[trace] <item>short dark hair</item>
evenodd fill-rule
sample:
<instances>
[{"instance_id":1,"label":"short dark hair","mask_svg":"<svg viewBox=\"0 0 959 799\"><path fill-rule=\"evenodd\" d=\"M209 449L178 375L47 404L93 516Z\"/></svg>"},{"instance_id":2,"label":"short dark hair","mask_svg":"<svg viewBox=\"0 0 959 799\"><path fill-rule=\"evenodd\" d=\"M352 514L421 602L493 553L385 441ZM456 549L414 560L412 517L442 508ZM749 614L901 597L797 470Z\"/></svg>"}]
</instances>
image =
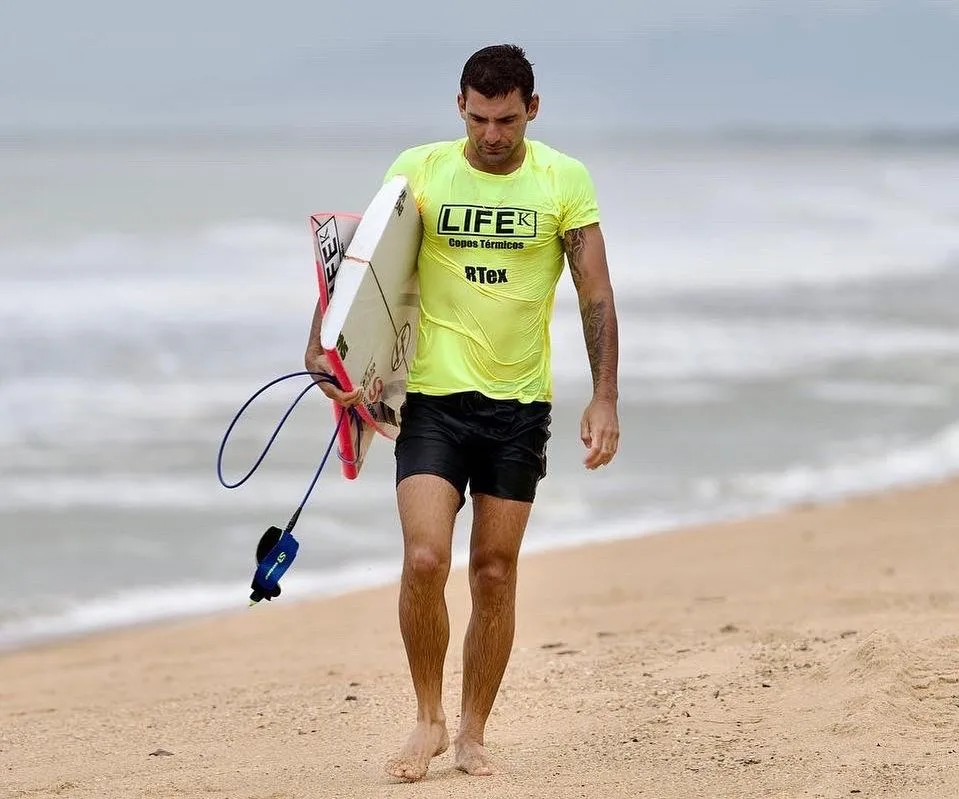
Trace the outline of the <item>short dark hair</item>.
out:
<instances>
[{"instance_id":1,"label":"short dark hair","mask_svg":"<svg viewBox=\"0 0 959 799\"><path fill-rule=\"evenodd\" d=\"M528 108L534 92L534 78L532 65L521 47L509 43L484 47L473 54L466 62L463 69L460 82L461 93L465 96L467 89L471 88L486 97L492 98L505 96L515 89L519 90L525 104Z\"/></svg>"}]
</instances>

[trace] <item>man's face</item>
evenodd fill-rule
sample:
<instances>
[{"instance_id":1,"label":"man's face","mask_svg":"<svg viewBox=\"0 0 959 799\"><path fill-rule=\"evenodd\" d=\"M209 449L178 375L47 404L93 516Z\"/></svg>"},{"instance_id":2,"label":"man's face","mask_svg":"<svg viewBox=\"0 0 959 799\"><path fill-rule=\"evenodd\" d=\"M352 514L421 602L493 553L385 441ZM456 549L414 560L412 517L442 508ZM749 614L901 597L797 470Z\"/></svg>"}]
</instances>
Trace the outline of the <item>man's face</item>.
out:
<instances>
[{"instance_id":1,"label":"man's face","mask_svg":"<svg viewBox=\"0 0 959 799\"><path fill-rule=\"evenodd\" d=\"M484 166L494 169L509 164L523 142L527 125L536 115L538 108L538 97L534 95L528 109L517 88L504 97L489 98L469 87L466 94L457 96L460 113L466 123L467 136L478 159Z\"/></svg>"}]
</instances>

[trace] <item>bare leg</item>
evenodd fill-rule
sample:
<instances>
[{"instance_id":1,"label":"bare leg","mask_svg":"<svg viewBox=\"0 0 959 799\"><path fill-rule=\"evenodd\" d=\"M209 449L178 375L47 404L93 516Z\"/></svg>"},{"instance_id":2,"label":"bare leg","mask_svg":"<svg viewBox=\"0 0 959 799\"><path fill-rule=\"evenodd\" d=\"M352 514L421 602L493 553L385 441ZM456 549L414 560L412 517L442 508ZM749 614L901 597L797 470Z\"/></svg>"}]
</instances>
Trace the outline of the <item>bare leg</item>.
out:
<instances>
[{"instance_id":1,"label":"bare leg","mask_svg":"<svg viewBox=\"0 0 959 799\"><path fill-rule=\"evenodd\" d=\"M488 775L493 773L493 765L484 745L485 727L511 653L515 624L515 598L518 556L532 504L477 494L474 498L474 521L471 539L470 578L473 608L464 643L463 690L461 724L455 743L457 768L471 775Z\"/></svg>"},{"instance_id":2,"label":"bare leg","mask_svg":"<svg viewBox=\"0 0 959 799\"><path fill-rule=\"evenodd\" d=\"M400 752L386 764L386 772L399 779L415 781L425 777L431 758L446 751L449 742L442 702L443 667L449 639L449 621L444 591L450 567L453 527L460 500L457 490L443 479L432 475L413 475L400 482L397 492L398 507L404 538L404 558L399 600L399 621L418 705L416 726Z\"/></svg>"}]
</instances>

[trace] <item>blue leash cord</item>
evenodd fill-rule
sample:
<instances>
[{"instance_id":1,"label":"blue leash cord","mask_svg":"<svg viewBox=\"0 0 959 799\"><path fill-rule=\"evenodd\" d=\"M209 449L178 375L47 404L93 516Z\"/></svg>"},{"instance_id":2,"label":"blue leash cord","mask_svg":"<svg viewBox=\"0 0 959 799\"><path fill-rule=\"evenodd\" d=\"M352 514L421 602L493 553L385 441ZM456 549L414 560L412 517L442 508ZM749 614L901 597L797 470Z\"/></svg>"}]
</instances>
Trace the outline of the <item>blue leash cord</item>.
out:
<instances>
[{"instance_id":1,"label":"blue leash cord","mask_svg":"<svg viewBox=\"0 0 959 799\"><path fill-rule=\"evenodd\" d=\"M261 387L240 407L227 429L220 444L217 460L217 473L220 484L229 489L234 489L244 484L261 465L277 437L283 425L303 396L320 382L327 382L340 387L335 376L326 372L297 371L278 377ZM247 474L234 483L227 482L223 475L223 456L228 438L242 415L258 396L276 384L285 380L306 375L316 378L293 401L278 423L263 450ZM354 408L341 408L337 423L323 457L299 505L283 530L272 526L262 536L257 549L258 567L252 582L251 605L265 598L269 600L280 594L278 582L295 557L299 544L292 535L292 531L316 484L334 446L343 423L347 416L360 428L362 421Z\"/></svg>"}]
</instances>

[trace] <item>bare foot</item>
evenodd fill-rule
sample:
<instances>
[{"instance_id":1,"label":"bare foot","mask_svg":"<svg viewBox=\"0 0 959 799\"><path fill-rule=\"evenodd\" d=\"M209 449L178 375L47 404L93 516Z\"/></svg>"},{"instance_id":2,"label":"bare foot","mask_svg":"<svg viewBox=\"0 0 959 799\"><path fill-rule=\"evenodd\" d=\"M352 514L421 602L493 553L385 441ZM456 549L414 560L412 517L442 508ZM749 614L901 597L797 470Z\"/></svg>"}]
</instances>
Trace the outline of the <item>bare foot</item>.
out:
<instances>
[{"instance_id":1,"label":"bare foot","mask_svg":"<svg viewBox=\"0 0 959 799\"><path fill-rule=\"evenodd\" d=\"M485 747L480 743L474 740L458 737L455 744L455 762L456 768L468 774L476 776L488 776L494 773L493 763Z\"/></svg>"},{"instance_id":2,"label":"bare foot","mask_svg":"<svg viewBox=\"0 0 959 799\"><path fill-rule=\"evenodd\" d=\"M419 722L398 755L386 763L386 772L393 777L411 782L422 779L426 774L432 758L445 752L450 744L445 722Z\"/></svg>"}]
</instances>

